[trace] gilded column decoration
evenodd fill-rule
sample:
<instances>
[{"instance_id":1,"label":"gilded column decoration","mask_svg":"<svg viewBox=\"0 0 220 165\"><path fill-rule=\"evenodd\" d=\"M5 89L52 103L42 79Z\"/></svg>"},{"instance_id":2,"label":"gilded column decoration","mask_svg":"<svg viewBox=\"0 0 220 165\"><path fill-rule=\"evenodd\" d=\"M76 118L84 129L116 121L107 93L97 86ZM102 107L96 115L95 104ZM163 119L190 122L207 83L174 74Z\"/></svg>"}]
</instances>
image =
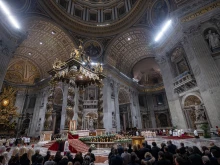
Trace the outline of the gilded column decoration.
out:
<instances>
[{"instance_id":1,"label":"gilded column decoration","mask_svg":"<svg viewBox=\"0 0 220 165\"><path fill-rule=\"evenodd\" d=\"M98 87L98 128L100 128L100 129L104 127L103 124L103 84L100 84Z\"/></svg>"},{"instance_id":2,"label":"gilded column decoration","mask_svg":"<svg viewBox=\"0 0 220 165\"><path fill-rule=\"evenodd\" d=\"M52 80L50 84L51 86L50 90L49 91L48 101L47 103L45 116L44 129L46 131L52 131L53 122L52 117L53 106L54 94L56 83L56 82Z\"/></svg>"},{"instance_id":3,"label":"gilded column decoration","mask_svg":"<svg viewBox=\"0 0 220 165\"><path fill-rule=\"evenodd\" d=\"M70 79L68 90L67 102L66 113L65 127L68 128L69 126L69 124L72 119L74 115L74 113L73 109L75 104L74 100L75 96L75 81L74 79Z\"/></svg>"},{"instance_id":4,"label":"gilded column decoration","mask_svg":"<svg viewBox=\"0 0 220 165\"><path fill-rule=\"evenodd\" d=\"M78 114L77 125L77 129L81 130L82 129L82 125L83 111L83 96L84 90L83 89L79 89L79 95L78 102L79 100L78 105Z\"/></svg>"}]
</instances>

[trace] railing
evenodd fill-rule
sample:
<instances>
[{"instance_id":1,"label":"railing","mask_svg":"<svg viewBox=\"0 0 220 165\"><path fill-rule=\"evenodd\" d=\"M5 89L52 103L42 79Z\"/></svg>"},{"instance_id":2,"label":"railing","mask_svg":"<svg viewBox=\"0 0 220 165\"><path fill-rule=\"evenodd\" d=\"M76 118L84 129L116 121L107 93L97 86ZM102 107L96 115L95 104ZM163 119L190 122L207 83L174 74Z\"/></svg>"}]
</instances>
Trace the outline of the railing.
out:
<instances>
[{"instance_id":1,"label":"railing","mask_svg":"<svg viewBox=\"0 0 220 165\"><path fill-rule=\"evenodd\" d=\"M190 72L187 71L183 73L175 78L174 79L174 91L177 93L181 93L186 91L196 86L197 86L196 81L192 75L191 76Z\"/></svg>"},{"instance_id":2,"label":"railing","mask_svg":"<svg viewBox=\"0 0 220 165\"><path fill-rule=\"evenodd\" d=\"M83 103L84 101L83 105L97 105L98 104L98 100L84 100Z\"/></svg>"}]
</instances>

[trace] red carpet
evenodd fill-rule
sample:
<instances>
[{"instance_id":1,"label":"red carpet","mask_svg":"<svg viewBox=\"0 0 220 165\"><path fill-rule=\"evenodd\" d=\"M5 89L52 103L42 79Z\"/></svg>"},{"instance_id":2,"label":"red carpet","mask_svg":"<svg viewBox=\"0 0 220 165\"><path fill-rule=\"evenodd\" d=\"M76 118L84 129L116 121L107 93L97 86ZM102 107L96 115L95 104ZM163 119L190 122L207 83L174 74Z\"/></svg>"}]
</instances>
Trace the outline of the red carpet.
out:
<instances>
[{"instance_id":1,"label":"red carpet","mask_svg":"<svg viewBox=\"0 0 220 165\"><path fill-rule=\"evenodd\" d=\"M89 147L81 141L77 138L79 138L78 135L72 135L69 133L68 133L69 149L72 153L82 152L83 153L88 152ZM48 148L48 150L57 151L58 151L58 149L62 151L63 151L64 143L64 141L61 147L60 144L61 146L61 144L57 142L55 141L57 140L54 140L42 146Z\"/></svg>"},{"instance_id":2,"label":"red carpet","mask_svg":"<svg viewBox=\"0 0 220 165\"><path fill-rule=\"evenodd\" d=\"M195 137L192 136L185 135L180 137L176 136L168 136L162 137L165 139L171 139L175 140L184 139L190 139Z\"/></svg>"}]
</instances>

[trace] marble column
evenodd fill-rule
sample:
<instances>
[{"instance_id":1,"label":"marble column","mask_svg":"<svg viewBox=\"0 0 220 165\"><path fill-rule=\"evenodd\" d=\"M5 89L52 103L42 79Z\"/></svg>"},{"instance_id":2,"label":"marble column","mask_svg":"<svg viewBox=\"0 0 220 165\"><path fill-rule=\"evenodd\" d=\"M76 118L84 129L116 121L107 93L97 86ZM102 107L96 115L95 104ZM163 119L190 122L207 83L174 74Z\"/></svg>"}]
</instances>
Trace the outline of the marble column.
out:
<instances>
[{"instance_id":1,"label":"marble column","mask_svg":"<svg viewBox=\"0 0 220 165\"><path fill-rule=\"evenodd\" d=\"M203 33L199 27L196 29L185 32L186 36L183 42L183 45L187 55L191 67L198 85L207 113L211 123L211 127L214 128L220 125L220 113L219 109L220 105L220 71L215 62L211 54L211 52L206 42L202 33Z\"/></svg>"},{"instance_id":2,"label":"marble column","mask_svg":"<svg viewBox=\"0 0 220 165\"><path fill-rule=\"evenodd\" d=\"M118 99L119 92L120 84L115 82L114 92L115 94L115 106L116 120L116 128L117 130L115 131L120 132L121 131L120 124L120 119L119 104L119 97Z\"/></svg>"},{"instance_id":3,"label":"marble column","mask_svg":"<svg viewBox=\"0 0 220 165\"><path fill-rule=\"evenodd\" d=\"M152 128L156 128L157 127L156 122L155 114L154 110L154 106L152 94L148 95L146 95L146 99L148 103L147 105L150 112L150 118L152 126Z\"/></svg>"},{"instance_id":4,"label":"marble column","mask_svg":"<svg viewBox=\"0 0 220 165\"><path fill-rule=\"evenodd\" d=\"M185 122L183 111L181 105L181 103L179 99L178 94L174 93L173 77L172 73L172 69L167 56L165 55L167 54L163 54L162 57L158 58L157 61L159 65L161 72L165 89L169 106L171 114L172 121L172 125L178 127L176 128L185 129L187 128L186 120Z\"/></svg>"},{"instance_id":5,"label":"marble column","mask_svg":"<svg viewBox=\"0 0 220 165\"><path fill-rule=\"evenodd\" d=\"M41 105L41 101L43 97L43 95L42 91L39 91L37 94L36 102L35 105L33 113L32 122L30 128L29 136L35 136L37 135L37 131L41 131L39 130L38 129L38 124L40 124L39 121L39 117L40 119L39 113Z\"/></svg>"},{"instance_id":6,"label":"marble column","mask_svg":"<svg viewBox=\"0 0 220 165\"><path fill-rule=\"evenodd\" d=\"M60 131L64 130L65 126L66 113L67 103L68 89L68 84L63 84L63 101L62 105L61 118L60 127Z\"/></svg>"},{"instance_id":7,"label":"marble column","mask_svg":"<svg viewBox=\"0 0 220 165\"><path fill-rule=\"evenodd\" d=\"M110 81L108 77L104 79L103 82L104 83L103 90L104 95L103 96L103 110L104 114L103 119L105 121L104 123L104 127L106 130L108 132L112 130L112 108L116 109L110 105L112 105L111 98L112 100L111 95L112 91L113 92L110 86Z\"/></svg>"}]
</instances>

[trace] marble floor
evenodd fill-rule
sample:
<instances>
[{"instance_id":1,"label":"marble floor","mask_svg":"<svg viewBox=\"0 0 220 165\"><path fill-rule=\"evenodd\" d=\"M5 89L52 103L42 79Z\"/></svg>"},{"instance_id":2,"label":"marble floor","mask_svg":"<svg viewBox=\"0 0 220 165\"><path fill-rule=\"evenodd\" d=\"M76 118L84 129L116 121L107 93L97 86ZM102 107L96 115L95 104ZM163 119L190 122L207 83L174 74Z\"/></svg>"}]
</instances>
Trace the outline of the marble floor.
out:
<instances>
[{"instance_id":1,"label":"marble floor","mask_svg":"<svg viewBox=\"0 0 220 165\"><path fill-rule=\"evenodd\" d=\"M177 145L177 147L180 147L180 143L182 142L186 145L184 146L196 146L200 148L202 147L200 146L205 146L209 147L210 146L210 142L214 142L216 145L220 147L220 137L212 137L214 138L207 139L203 138L197 139L194 138L190 139L172 140L171 140L173 144ZM97 158L99 163L94 163L97 165L108 165L108 161L107 158L110 151L110 149L96 149L98 150L94 150L93 152ZM144 139L147 140L149 145L150 144L153 142L156 142L160 148L160 144L163 143L161 142L166 143L168 140L161 137L156 137L158 138L148 138ZM47 149L48 148L42 147L47 141L45 142L40 142L34 145L34 150L39 149L41 154L44 155L46 155ZM56 152L55 151L51 151L51 153L55 155ZM14 148L12 148L11 153L13 149ZM31 147L31 144L30 146L27 147ZM74 153L73 156L75 155Z\"/></svg>"}]
</instances>

